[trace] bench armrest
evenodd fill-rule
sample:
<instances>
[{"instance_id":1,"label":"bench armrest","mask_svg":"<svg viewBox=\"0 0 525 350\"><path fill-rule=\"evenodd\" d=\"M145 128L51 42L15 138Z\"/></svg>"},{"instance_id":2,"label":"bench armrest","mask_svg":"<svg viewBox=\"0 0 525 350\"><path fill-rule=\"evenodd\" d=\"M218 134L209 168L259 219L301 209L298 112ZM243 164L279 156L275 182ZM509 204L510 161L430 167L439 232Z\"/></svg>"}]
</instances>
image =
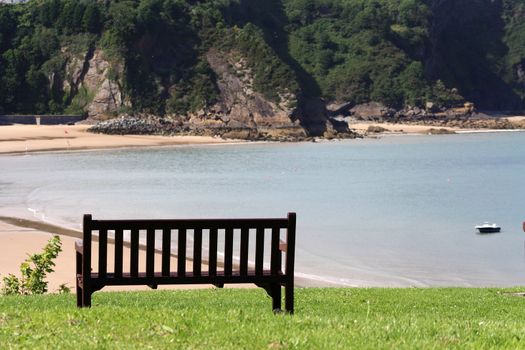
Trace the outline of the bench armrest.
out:
<instances>
[{"instance_id":1,"label":"bench armrest","mask_svg":"<svg viewBox=\"0 0 525 350\"><path fill-rule=\"evenodd\" d=\"M81 240L77 240L76 242L75 240L75 249L78 253L83 254L83 242Z\"/></svg>"}]
</instances>

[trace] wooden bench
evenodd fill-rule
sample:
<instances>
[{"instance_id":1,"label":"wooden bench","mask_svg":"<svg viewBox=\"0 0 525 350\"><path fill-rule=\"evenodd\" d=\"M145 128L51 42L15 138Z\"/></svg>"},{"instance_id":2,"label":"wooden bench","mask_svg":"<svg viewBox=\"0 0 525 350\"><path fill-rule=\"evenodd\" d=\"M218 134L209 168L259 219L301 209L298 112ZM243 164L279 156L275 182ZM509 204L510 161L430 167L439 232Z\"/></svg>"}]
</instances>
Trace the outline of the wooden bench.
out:
<instances>
[{"instance_id":1,"label":"wooden bench","mask_svg":"<svg viewBox=\"0 0 525 350\"><path fill-rule=\"evenodd\" d=\"M285 309L292 314L294 310L294 269L296 213L289 213L287 218L261 219L191 219L169 220L93 220L91 215L84 215L83 224L83 239L75 243L76 255L77 307L90 307L92 294L106 286L119 285L147 285L156 290L158 285L181 284L211 284L221 287L227 283L249 283L264 288L272 298L272 309L281 310L281 286L285 287ZM98 263L96 269L92 265L92 242L98 240ZM114 244L114 260L108 268L108 241ZM129 266L123 266L125 247L129 252ZM145 259L139 267L139 250L145 248ZM177 254L177 264L171 264L172 247ZM161 254L161 266L155 266L155 254ZM238 259L234 258L234 246L239 250ZM188 261L192 261L192 271L187 271ZM283 271L282 260L283 251L285 254L285 267ZM224 253L223 258L218 259L219 251ZM140 244L140 236L145 239L145 244ZM186 244L192 237L194 242L190 245ZM192 248L193 254L187 254L188 248ZM286 241L281 240L282 235Z\"/></svg>"}]
</instances>

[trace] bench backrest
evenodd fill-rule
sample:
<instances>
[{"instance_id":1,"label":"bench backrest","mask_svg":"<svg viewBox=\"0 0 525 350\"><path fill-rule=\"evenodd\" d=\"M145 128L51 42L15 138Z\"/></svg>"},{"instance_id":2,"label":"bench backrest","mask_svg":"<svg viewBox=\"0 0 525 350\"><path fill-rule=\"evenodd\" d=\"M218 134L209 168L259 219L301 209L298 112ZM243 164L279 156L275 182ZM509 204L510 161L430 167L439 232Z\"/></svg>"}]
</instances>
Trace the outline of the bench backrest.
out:
<instances>
[{"instance_id":1,"label":"bench backrest","mask_svg":"<svg viewBox=\"0 0 525 350\"><path fill-rule=\"evenodd\" d=\"M138 277L140 272L145 272L145 276L152 277L157 273L167 277L176 272L178 276L184 276L191 273L186 268L187 259L193 260L192 276L203 276L203 263L208 265L207 275L216 276L219 265L226 277L236 273L246 277L249 273L262 276L268 261L269 254L270 275L280 275L293 276L294 270L296 213L289 213L287 218L259 219L188 219L166 220L93 220L91 215L85 215L83 225L83 276L89 276L91 266L92 241L98 239L98 276L103 279L109 272L115 277L122 277L125 270L132 277ZM145 271L139 271L139 250L141 245L139 236L145 237ZM113 242L115 248L113 270L108 272L108 241ZM173 243L176 243L177 266L170 266ZM129 249L129 271L123 264L124 248ZM160 270L155 264L156 251L162 254ZM234 242L239 252L238 264L234 264ZM282 252L286 252L285 269L282 268ZM222 260L217 257L219 250L225 254ZM192 248L193 253L188 256L187 248ZM250 249L255 256L249 256ZM192 237L192 245L187 244Z\"/></svg>"}]
</instances>

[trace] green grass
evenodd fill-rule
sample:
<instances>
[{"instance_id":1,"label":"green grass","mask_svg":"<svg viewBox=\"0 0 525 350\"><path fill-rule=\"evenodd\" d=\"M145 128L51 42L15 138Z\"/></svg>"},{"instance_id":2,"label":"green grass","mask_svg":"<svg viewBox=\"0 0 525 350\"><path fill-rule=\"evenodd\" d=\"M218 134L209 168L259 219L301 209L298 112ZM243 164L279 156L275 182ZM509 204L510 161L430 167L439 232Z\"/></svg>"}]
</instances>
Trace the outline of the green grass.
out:
<instances>
[{"instance_id":1,"label":"green grass","mask_svg":"<svg viewBox=\"0 0 525 350\"><path fill-rule=\"evenodd\" d=\"M296 315L274 315L271 310L271 301L261 289L249 290L226 289L222 290L167 291L116 293L95 292L92 309L76 309L74 295L61 295L0 297L0 348L77 348L81 349L102 348L124 348L269 349L292 348L314 349L359 348L375 349L490 348L525 349L525 298L508 295L518 289L296 289Z\"/></svg>"}]
</instances>

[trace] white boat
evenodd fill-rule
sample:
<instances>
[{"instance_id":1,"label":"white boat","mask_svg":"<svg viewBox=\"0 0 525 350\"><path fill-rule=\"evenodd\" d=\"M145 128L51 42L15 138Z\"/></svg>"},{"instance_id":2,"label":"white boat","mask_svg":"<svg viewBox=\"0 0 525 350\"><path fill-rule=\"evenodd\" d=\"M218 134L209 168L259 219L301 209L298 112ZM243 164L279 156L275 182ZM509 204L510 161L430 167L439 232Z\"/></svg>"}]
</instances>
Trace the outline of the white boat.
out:
<instances>
[{"instance_id":1,"label":"white boat","mask_svg":"<svg viewBox=\"0 0 525 350\"><path fill-rule=\"evenodd\" d=\"M493 233L500 232L502 228L494 223L492 223L486 222L481 225L479 225L475 226L475 230L476 228L479 232L480 233Z\"/></svg>"}]
</instances>

